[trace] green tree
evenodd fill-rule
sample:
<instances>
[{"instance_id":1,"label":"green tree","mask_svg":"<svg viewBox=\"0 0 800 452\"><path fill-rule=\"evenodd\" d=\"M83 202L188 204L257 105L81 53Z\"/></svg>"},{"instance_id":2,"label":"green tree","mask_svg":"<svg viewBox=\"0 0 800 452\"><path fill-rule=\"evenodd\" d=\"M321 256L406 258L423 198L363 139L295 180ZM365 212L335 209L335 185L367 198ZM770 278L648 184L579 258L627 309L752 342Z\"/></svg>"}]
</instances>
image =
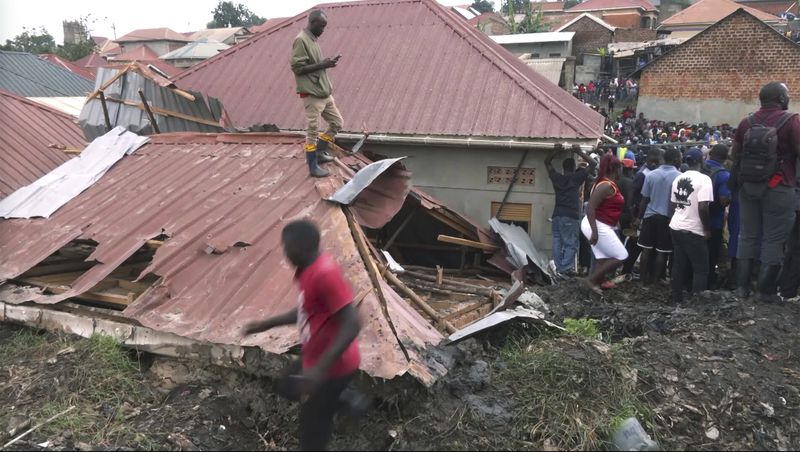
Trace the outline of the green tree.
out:
<instances>
[{"instance_id":1,"label":"green tree","mask_svg":"<svg viewBox=\"0 0 800 452\"><path fill-rule=\"evenodd\" d=\"M38 29L31 29L23 28L23 32L15 37L13 40L6 40L5 45L0 46L0 50L27 52L36 54L49 53L55 52L56 46L53 36L48 33L46 29L42 27Z\"/></svg>"},{"instance_id":2,"label":"green tree","mask_svg":"<svg viewBox=\"0 0 800 452\"><path fill-rule=\"evenodd\" d=\"M566 0L564 5L564 9L566 10L583 2L580 0Z\"/></svg>"},{"instance_id":3,"label":"green tree","mask_svg":"<svg viewBox=\"0 0 800 452\"><path fill-rule=\"evenodd\" d=\"M513 7L513 11L521 12L526 10L530 4L530 0L502 0L501 6L501 10L506 14L509 10L509 5Z\"/></svg>"},{"instance_id":4,"label":"green tree","mask_svg":"<svg viewBox=\"0 0 800 452\"><path fill-rule=\"evenodd\" d=\"M517 28L516 33L533 33L550 31L550 25L544 22L543 17L542 7L538 6L535 11L532 8L530 3L528 3L525 10L525 16Z\"/></svg>"},{"instance_id":5,"label":"green tree","mask_svg":"<svg viewBox=\"0 0 800 452\"><path fill-rule=\"evenodd\" d=\"M485 0L476 0L472 3L471 7L481 13L487 13L494 12L494 7L491 1Z\"/></svg>"},{"instance_id":6,"label":"green tree","mask_svg":"<svg viewBox=\"0 0 800 452\"><path fill-rule=\"evenodd\" d=\"M207 28L222 28L246 26L259 25L264 23L266 19L257 15L251 11L245 6L241 4L235 4L231 1L220 1L212 12L213 16L213 20L207 24Z\"/></svg>"}]
</instances>

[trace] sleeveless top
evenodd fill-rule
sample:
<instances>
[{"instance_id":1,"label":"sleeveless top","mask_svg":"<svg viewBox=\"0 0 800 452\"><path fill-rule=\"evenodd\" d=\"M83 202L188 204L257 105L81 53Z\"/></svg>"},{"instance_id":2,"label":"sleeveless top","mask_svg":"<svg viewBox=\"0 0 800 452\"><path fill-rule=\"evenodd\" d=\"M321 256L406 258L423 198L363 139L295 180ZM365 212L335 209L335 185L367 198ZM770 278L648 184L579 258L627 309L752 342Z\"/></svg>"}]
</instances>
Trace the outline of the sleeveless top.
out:
<instances>
[{"instance_id":1,"label":"sleeveless top","mask_svg":"<svg viewBox=\"0 0 800 452\"><path fill-rule=\"evenodd\" d=\"M595 213L596 220L613 227L617 225L618 223L624 207L624 198L616 183L608 179L602 179L597 183L593 189L593 192L601 183L609 183L613 189L614 193L611 197L607 198L596 208Z\"/></svg>"}]
</instances>

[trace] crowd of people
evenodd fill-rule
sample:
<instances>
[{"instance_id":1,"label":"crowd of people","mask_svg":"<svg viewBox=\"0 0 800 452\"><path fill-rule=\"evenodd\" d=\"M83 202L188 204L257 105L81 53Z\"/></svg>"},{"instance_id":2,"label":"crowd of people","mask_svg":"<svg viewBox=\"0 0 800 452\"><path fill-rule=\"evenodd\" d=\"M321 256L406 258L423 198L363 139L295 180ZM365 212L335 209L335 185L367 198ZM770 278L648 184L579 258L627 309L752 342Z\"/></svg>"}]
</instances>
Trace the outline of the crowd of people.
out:
<instances>
[{"instance_id":1,"label":"crowd of people","mask_svg":"<svg viewBox=\"0 0 800 452\"><path fill-rule=\"evenodd\" d=\"M628 79L616 77L607 79L590 80L588 84L582 83L575 83L573 87L573 95L583 102L595 106L608 105L608 111L613 112L617 101L624 101L629 98L635 97L638 93L638 83L633 79Z\"/></svg>"},{"instance_id":2,"label":"crowd of people","mask_svg":"<svg viewBox=\"0 0 800 452\"><path fill-rule=\"evenodd\" d=\"M725 288L734 289L742 299L750 296L754 275L757 299L770 302L797 297L800 272L800 194L796 165L800 150L800 115L788 112L789 90L783 83L770 83L760 91L761 109L741 121L736 127L653 121L628 109L608 124L609 132L618 139L618 144L599 148L597 153L588 155L575 146L572 150L581 160L564 159L561 173L552 166L557 149L545 161L557 198L552 218L553 236L553 264L558 274L575 276L577 267L590 269L585 280L587 287L598 293L615 288L621 281L639 279L645 287L669 279L673 303L683 302L685 294ZM719 270L729 268L727 284Z\"/></svg>"}]
</instances>

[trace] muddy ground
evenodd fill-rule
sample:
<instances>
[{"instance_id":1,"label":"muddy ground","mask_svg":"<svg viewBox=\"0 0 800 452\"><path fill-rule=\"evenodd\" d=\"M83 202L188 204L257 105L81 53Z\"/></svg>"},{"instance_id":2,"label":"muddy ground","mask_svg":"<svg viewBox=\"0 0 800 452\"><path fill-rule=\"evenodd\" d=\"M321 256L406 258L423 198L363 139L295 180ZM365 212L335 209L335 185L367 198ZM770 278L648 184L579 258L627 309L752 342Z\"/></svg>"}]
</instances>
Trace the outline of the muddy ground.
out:
<instances>
[{"instance_id":1,"label":"muddy ground","mask_svg":"<svg viewBox=\"0 0 800 452\"><path fill-rule=\"evenodd\" d=\"M720 292L677 306L668 305L666 285L647 290L628 282L600 298L586 294L574 280L556 286L535 289L549 305L551 318L560 323L567 319L596 319L596 332L590 322L569 322L580 326L564 333L542 325L509 325L434 353L437 359L452 368L450 374L428 390L407 380L385 383L366 382L377 396L371 412L362 419L342 419L338 425L333 448L364 450L438 449L608 449L611 432L625 417L636 416L663 449L728 449L785 450L800 449L800 304L767 305L738 301ZM283 450L296 448L297 406L269 393L269 382L223 369L199 369L188 363L125 352L100 339L82 340L0 324L0 426L0 446L29 427L75 405L72 411L34 431L9 449L80 449Z\"/></svg>"}]
</instances>

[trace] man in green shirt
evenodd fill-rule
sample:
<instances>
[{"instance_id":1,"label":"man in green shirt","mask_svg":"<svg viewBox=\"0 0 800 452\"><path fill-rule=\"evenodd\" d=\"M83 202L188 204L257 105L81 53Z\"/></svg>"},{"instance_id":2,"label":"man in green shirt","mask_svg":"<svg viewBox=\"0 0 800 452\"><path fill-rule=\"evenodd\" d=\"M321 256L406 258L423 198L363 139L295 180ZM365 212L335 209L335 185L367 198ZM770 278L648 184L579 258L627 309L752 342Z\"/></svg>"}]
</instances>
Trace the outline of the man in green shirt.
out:
<instances>
[{"instance_id":1,"label":"man in green shirt","mask_svg":"<svg viewBox=\"0 0 800 452\"><path fill-rule=\"evenodd\" d=\"M319 167L319 163L327 163L334 159L325 152L329 143L333 143L335 135L342 129L343 120L336 106L332 93L332 86L327 74L327 69L336 66L341 55L331 58L323 59L321 50L317 41L327 25L327 17L323 11L315 10L310 13L308 26L300 32L294 40L290 64L296 78L297 92L303 101L307 122L307 134L305 151L310 173L314 177L327 177L329 172ZM328 131L319 135L319 120L320 114L328 125Z\"/></svg>"}]
</instances>

